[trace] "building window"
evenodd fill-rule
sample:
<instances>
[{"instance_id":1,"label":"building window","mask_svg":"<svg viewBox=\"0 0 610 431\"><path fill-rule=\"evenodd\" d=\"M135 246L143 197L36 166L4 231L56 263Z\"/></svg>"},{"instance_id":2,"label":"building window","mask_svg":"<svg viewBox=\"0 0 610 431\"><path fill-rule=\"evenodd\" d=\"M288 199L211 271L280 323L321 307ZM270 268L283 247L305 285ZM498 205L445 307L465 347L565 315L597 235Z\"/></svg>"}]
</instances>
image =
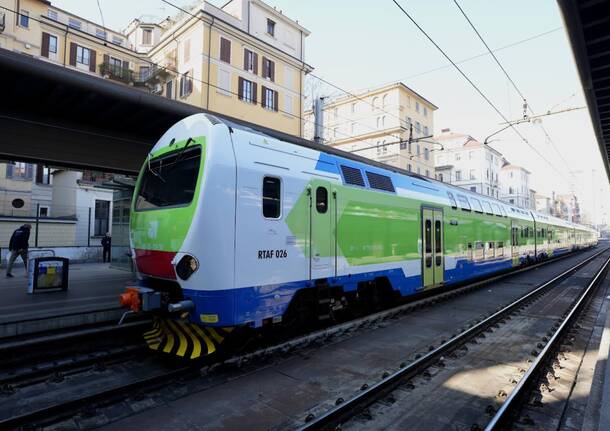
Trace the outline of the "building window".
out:
<instances>
[{"instance_id":1,"label":"building window","mask_svg":"<svg viewBox=\"0 0 610 431\"><path fill-rule=\"evenodd\" d=\"M415 130L417 134L420 134L421 132L421 125L420 123L416 121L415 124Z\"/></svg>"},{"instance_id":2,"label":"building window","mask_svg":"<svg viewBox=\"0 0 610 431\"><path fill-rule=\"evenodd\" d=\"M222 61L230 64L231 60L230 58L231 56L231 42L227 39L226 39L222 37L220 39L220 60Z\"/></svg>"},{"instance_id":3,"label":"building window","mask_svg":"<svg viewBox=\"0 0 610 431\"><path fill-rule=\"evenodd\" d=\"M263 182L262 202L263 216L266 218L279 219L281 215L281 183L279 178L269 177L264 177Z\"/></svg>"},{"instance_id":4,"label":"building window","mask_svg":"<svg viewBox=\"0 0 610 431\"><path fill-rule=\"evenodd\" d=\"M152 45L152 36L153 32L152 29L148 28L143 28L142 31L142 44L145 45Z\"/></svg>"},{"instance_id":5,"label":"building window","mask_svg":"<svg viewBox=\"0 0 610 431\"><path fill-rule=\"evenodd\" d=\"M378 108L378 97L373 97L372 102L372 109L374 110Z\"/></svg>"},{"instance_id":6,"label":"building window","mask_svg":"<svg viewBox=\"0 0 610 431\"><path fill-rule=\"evenodd\" d=\"M165 85L165 96L170 99L174 98L173 97L173 81L169 80Z\"/></svg>"},{"instance_id":7,"label":"building window","mask_svg":"<svg viewBox=\"0 0 610 431\"><path fill-rule=\"evenodd\" d=\"M429 130L427 126L424 126L423 128L423 132L424 136L428 136L429 134Z\"/></svg>"},{"instance_id":8,"label":"building window","mask_svg":"<svg viewBox=\"0 0 610 431\"><path fill-rule=\"evenodd\" d=\"M80 30L81 28L81 22L75 19L70 17L68 21L68 26L75 29Z\"/></svg>"},{"instance_id":9,"label":"building window","mask_svg":"<svg viewBox=\"0 0 610 431\"><path fill-rule=\"evenodd\" d=\"M429 170L426 170L425 173L426 177L429 177Z\"/></svg>"},{"instance_id":10,"label":"building window","mask_svg":"<svg viewBox=\"0 0 610 431\"><path fill-rule=\"evenodd\" d=\"M456 153L455 156L455 160L458 161L461 159L461 155L458 153Z\"/></svg>"},{"instance_id":11,"label":"building window","mask_svg":"<svg viewBox=\"0 0 610 431\"><path fill-rule=\"evenodd\" d=\"M119 59L113 57L109 57L108 60L109 66L111 71L115 76L120 77L122 76L122 61Z\"/></svg>"},{"instance_id":12,"label":"building window","mask_svg":"<svg viewBox=\"0 0 610 431\"><path fill-rule=\"evenodd\" d=\"M421 175L421 169L418 165L417 170L417 174L420 175Z\"/></svg>"},{"instance_id":13,"label":"building window","mask_svg":"<svg viewBox=\"0 0 610 431\"><path fill-rule=\"evenodd\" d=\"M148 79L150 72L150 67L148 66L140 66L139 72L140 74L140 79L144 81L147 79Z\"/></svg>"},{"instance_id":14,"label":"building window","mask_svg":"<svg viewBox=\"0 0 610 431\"><path fill-rule=\"evenodd\" d=\"M102 40L106 40L107 34L103 29L96 28L96 37L102 39Z\"/></svg>"},{"instance_id":15,"label":"building window","mask_svg":"<svg viewBox=\"0 0 610 431\"><path fill-rule=\"evenodd\" d=\"M6 177L11 179L15 179L26 180L32 179L33 165L21 162L16 162L13 164L6 164Z\"/></svg>"},{"instance_id":16,"label":"building window","mask_svg":"<svg viewBox=\"0 0 610 431\"><path fill-rule=\"evenodd\" d=\"M461 181L462 177L461 179L461 171L457 170L456 172L455 170L455 177L456 181Z\"/></svg>"},{"instance_id":17,"label":"building window","mask_svg":"<svg viewBox=\"0 0 610 431\"><path fill-rule=\"evenodd\" d=\"M441 173L439 174L438 175L438 179L439 181L443 182L443 174Z\"/></svg>"},{"instance_id":18,"label":"building window","mask_svg":"<svg viewBox=\"0 0 610 431\"><path fill-rule=\"evenodd\" d=\"M257 74L257 55L251 51L247 49L244 49L244 70Z\"/></svg>"},{"instance_id":19,"label":"building window","mask_svg":"<svg viewBox=\"0 0 610 431\"><path fill-rule=\"evenodd\" d=\"M267 33L272 36L276 35L275 34L275 24L276 24L273 20L269 19L267 19Z\"/></svg>"},{"instance_id":20,"label":"building window","mask_svg":"<svg viewBox=\"0 0 610 431\"><path fill-rule=\"evenodd\" d=\"M48 18L49 18L55 21L58 21L58 15L57 11L51 10L49 9L47 13Z\"/></svg>"},{"instance_id":21,"label":"building window","mask_svg":"<svg viewBox=\"0 0 610 431\"><path fill-rule=\"evenodd\" d=\"M39 217L48 217L49 215L49 207L44 206L40 206L39 209Z\"/></svg>"},{"instance_id":22,"label":"building window","mask_svg":"<svg viewBox=\"0 0 610 431\"><path fill-rule=\"evenodd\" d=\"M29 12L22 9L19 15L19 25L24 28L29 28Z\"/></svg>"},{"instance_id":23,"label":"building window","mask_svg":"<svg viewBox=\"0 0 610 431\"><path fill-rule=\"evenodd\" d=\"M412 168L411 164L408 164L407 167L408 172L412 172Z\"/></svg>"},{"instance_id":24,"label":"building window","mask_svg":"<svg viewBox=\"0 0 610 431\"><path fill-rule=\"evenodd\" d=\"M470 180L475 180L476 178L475 171L476 170L472 169L471 168L469 176Z\"/></svg>"},{"instance_id":25,"label":"building window","mask_svg":"<svg viewBox=\"0 0 610 431\"><path fill-rule=\"evenodd\" d=\"M118 45L122 45L123 43L123 39L117 36L115 36L113 35L112 39L112 43Z\"/></svg>"},{"instance_id":26,"label":"building window","mask_svg":"<svg viewBox=\"0 0 610 431\"><path fill-rule=\"evenodd\" d=\"M428 111L426 106L424 106L423 109L424 116L427 116L428 115Z\"/></svg>"},{"instance_id":27,"label":"building window","mask_svg":"<svg viewBox=\"0 0 610 431\"><path fill-rule=\"evenodd\" d=\"M382 97L382 106L385 107L387 106L387 98L388 98L387 94Z\"/></svg>"},{"instance_id":28,"label":"building window","mask_svg":"<svg viewBox=\"0 0 610 431\"><path fill-rule=\"evenodd\" d=\"M262 89L262 104L263 108L274 111L278 111L278 92L270 89L263 86Z\"/></svg>"},{"instance_id":29,"label":"building window","mask_svg":"<svg viewBox=\"0 0 610 431\"><path fill-rule=\"evenodd\" d=\"M471 186L470 189L470 191L474 192L478 191L476 189L476 186Z\"/></svg>"},{"instance_id":30,"label":"building window","mask_svg":"<svg viewBox=\"0 0 610 431\"><path fill-rule=\"evenodd\" d=\"M416 108L416 112L420 112L420 105L418 101L416 101L416 106L415 104Z\"/></svg>"},{"instance_id":31,"label":"building window","mask_svg":"<svg viewBox=\"0 0 610 431\"><path fill-rule=\"evenodd\" d=\"M87 65L87 67L90 63L90 50L81 46L77 46L76 57L76 62L80 64Z\"/></svg>"},{"instance_id":32,"label":"building window","mask_svg":"<svg viewBox=\"0 0 610 431\"><path fill-rule=\"evenodd\" d=\"M430 152L428 148L424 148L424 156L425 160L429 160L429 154Z\"/></svg>"},{"instance_id":33,"label":"building window","mask_svg":"<svg viewBox=\"0 0 610 431\"><path fill-rule=\"evenodd\" d=\"M274 81L275 73L275 64L273 61L263 57L263 76L261 77L268 79L272 81Z\"/></svg>"},{"instance_id":34,"label":"building window","mask_svg":"<svg viewBox=\"0 0 610 431\"><path fill-rule=\"evenodd\" d=\"M100 200L95 200L95 209L94 232L94 236L102 236L106 234L109 230L110 201Z\"/></svg>"},{"instance_id":35,"label":"building window","mask_svg":"<svg viewBox=\"0 0 610 431\"><path fill-rule=\"evenodd\" d=\"M180 84L180 97L185 97L191 94L193 87L192 71L189 71L184 73L181 77Z\"/></svg>"},{"instance_id":36,"label":"building window","mask_svg":"<svg viewBox=\"0 0 610 431\"><path fill-rule=\"evenodd\" d=\"M352 114L356 112L356 103L352 103L351 106L351 112Z\"/></svg>"},{"instance_id":37,"label":"building window","mask_svg":"<svg viewBox=\"0 0 610 431\"><path fill-rule=\"evenodd\" d=\"M239 88L238 97L239 99L249 103L256 103L256 84L251 81L244 79L240 77L239 80Z\"/></svg>"},{"instance_id":38,"label":"building window","mask_svg":"<svg viewBox=\"0 0 610 431\"><path fill-rule=\"evenodd\" d=\"M421 152L420 151L420 146L418 143L416 146L416 152L417 156L420 156Z\"/></svg>"},{"instance_id":39,"label":"building window","mask_svg":"<svg viewBox=\"0 0 610 431\"><path fill-rule=\"evenodd\" d=\"M51 181L50 168L47 167L43 165L36 165L36 183L39 184L43 184L47 185L51 183Z\"/></svg>"},{"instance_id":40,"label":"building window","mask_svg":"<svg viewBox=\"0 0 610 431\"><path fill-rule=\"evenodd\" d=\"M58 46L58 40L56 36L50 35L48 37L48 52L51 54L57 54ZM43 46L44 44L44 32L43 34Z\"/></svg>"}]
</instances>

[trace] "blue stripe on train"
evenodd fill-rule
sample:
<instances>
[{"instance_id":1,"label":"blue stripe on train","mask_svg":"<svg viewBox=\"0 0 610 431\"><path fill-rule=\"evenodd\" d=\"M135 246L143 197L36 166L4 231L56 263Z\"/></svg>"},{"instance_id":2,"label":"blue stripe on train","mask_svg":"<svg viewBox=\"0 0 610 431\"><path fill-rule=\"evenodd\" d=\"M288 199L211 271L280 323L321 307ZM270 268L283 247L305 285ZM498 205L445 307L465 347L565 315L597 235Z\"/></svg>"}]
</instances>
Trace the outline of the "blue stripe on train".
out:
<instances>
[{"instance_id":1,"label":"blue stripe on train","mask_svg":"<svg viewBox=\"0 0 610 431\"><path fill-rule=\"evenodd\" d=\"M192 300L195 304L195 312L190 314L190 318L193 323L202 323L202 315L212 315L205 319L209 322L211 316L218 315L218 321L206 324L216 326L234 326L251 322L256 327L260 326L264 319L283 315L295 293L299 290L314 285L308 280L299 281L270 285L210 291L193 290L183 289L184 297ZM399 268L387 270L378 271L328 278L329 285L342 285L345 292L351 292L357 289L358 283L373 280L378 277L387 277L394 289L400 292L402 296L412 295L421 290L422 281L420 275L409 276L405 277L403 270ZM455 268L445 271L445 286L511 268L512 264L510 258L499 260L480 262L471 262L466 259L458 261Z\"/></svg>"}]
</instances>

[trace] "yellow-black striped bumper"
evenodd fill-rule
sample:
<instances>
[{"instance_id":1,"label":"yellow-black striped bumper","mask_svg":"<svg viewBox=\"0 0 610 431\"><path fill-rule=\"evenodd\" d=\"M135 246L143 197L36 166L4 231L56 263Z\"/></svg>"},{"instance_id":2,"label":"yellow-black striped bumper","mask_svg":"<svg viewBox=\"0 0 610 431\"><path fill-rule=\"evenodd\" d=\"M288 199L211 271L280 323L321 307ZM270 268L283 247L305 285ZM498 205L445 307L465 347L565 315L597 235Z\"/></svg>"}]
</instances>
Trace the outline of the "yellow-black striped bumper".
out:
<instances>
[{"instance_id":1,"label":"yellow-black striped bumper","mask_svg":"<svg viewBox=\"0 0 610 431\"><path fill-rule=\"evenodd\" d=\"M234 328L230 327L203 327L184 321L156 318L154 322L151 330L144 333L144 338L149 348L153 350L190 359L196 359L216 352L221 344Z\"/></svg>"}]
</instances>

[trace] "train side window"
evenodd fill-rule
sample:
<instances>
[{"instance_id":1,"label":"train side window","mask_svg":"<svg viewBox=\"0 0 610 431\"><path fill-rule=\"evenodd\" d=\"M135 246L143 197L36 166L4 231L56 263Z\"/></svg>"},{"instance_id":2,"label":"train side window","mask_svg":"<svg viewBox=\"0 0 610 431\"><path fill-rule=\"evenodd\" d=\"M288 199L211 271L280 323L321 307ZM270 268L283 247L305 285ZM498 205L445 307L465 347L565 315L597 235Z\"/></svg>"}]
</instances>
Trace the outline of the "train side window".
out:
<instances>
[{"instance_id":1,"label":"train side window","mask_svg":"<svg viewBox=\"0 0 610 431\"><path fill-rule=\"evenodd\" d=\"M503 216L506 217L508 217L507 213L504 207L502 206L500 206L501 211Z\"/></svg>"},{"instance_id":2,"label":"train side window","mask_svg":"<svg viewBox=\"0 0 610 431\"><path fill-rule=\"evenodd\" d=\"M427 253L431 253L432 251L432 246L431 241L432 243L431 234L431 220L427 219L425 222L425 252Z\"/></svg>"},{"instance_id":3,"label":"train side window","mask_svg":"<svg viewBox=\"0 0 610 431\"><path fill-rule=\"evenodd\" d=\"M475 212L480 213L484 212L483 211L483 209L479 200L471 197L470 200L472 204L472 206Z\"/></svg>"},{"instance_id":4,"label":"train side window","mask_svg":"<svg viewBox=\"0 0 610 431\"><path fill-rule=\"evenodd\" d=\"M447 193L447 194L451 204L451 206L453 209L457 209L457 203L453 194L454 193L448 192Z\"/></svg>"},{"instance_id":5,"label":"train side window","mask_svg":"<svg viewBox=\"0 0 610 431\"><path fill-rule=\"evenodd\" d=\"M263 182L263 191L262 198L263 216L266 218L275 219L279 219L281 215L281 183L279 178L273 177L264 177Z\"/></svg>"},{"instance_id":6,"label":"train side window","mask_svg":"<svg viewBox=\"0 0 610 431\"><path fill-rule=\"evenodd\" d=\"M503 257L504 255L504 244L503 242L499 242L497 243L496 252L496 256L499 257Z\"/></svg>"},{"instance_id":7,"label":"train side window","mask_svg":"<svg viewBox=\"0 0 610 431\"><path fill-rule=\"evenodd\" d=\"M471 207L469 202L467 198L463 195L457 194L457 198L459 202L460 206L461 209L465 211L471 211Z\"/></svg>"},{"instance_id":8,"label":"train side window","mask_svg":"<svg viewBox=\"0 0 610 431\"><path fill-rule=\"evenodd\" d=\"M317 212L323 214L327 212L328 206L328 192L326 188L324 187L317 187L316 192L316 208Z\"/></svg>"},{"instance_id":9,"label":"train side window","mask_svg":"<svg viewBox=\"0 0 610 431\"><path fill-rule=\"evenodd\" d=\"M494 246L494 242L490 242L488 243L489 257L495 257Z\"/></svg>"},{"instance_id":10,"label":"train side window","mask_svg":"<svg viewBox=\"0 0 610 431\"><path fill-rule=\"evenodd\" d=\"M468 243L467 246L468 259L471 260L473 259L473 254L472 243Z\"/></svg>"},{"instance_id":11,"label":"train side window","mask_svg":"<svg viewBox=\"0 0 610 431\"><path fill-rule=\"evenodd\" d=\"M476 243L475 241L474 259L476 260L480 260L484 259L484 245L482 242L478 241Z\"/></svg>"},{"instance_id":12,"label":"train side window","mask_svg":"<svg viewBox=\"0 0 610 431\"><path fill-rule=\"evenodd\" d=\"M442 251L441 224L440 220L436 220L435 223L435 253L441 253Z\"/></svg>"}]
</instances>

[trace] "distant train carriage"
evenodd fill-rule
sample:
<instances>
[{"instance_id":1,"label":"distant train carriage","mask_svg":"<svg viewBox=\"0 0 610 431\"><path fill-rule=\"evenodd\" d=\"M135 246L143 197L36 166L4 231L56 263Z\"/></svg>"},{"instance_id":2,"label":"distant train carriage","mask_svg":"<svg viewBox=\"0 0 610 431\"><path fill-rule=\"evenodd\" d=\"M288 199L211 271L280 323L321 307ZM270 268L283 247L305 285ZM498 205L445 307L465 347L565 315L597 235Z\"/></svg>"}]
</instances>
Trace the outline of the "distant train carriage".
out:
<instances>
[{"instance_id":1,"label":"distant train carriage","mask_svg":"<svg viewBox=\"0 0 610 431\"><path fill-rule=\"evenodd\" d=\"M165 133L150 153L140 172L133 200L131 222L131 247L141 283L122 296L123 305L169 317L147 336L150 347L191 357L212 353L232 328L272 326L288 319L327 320L347 309L373 310L396 298L412 295L423 290L459 283L597 243L593 230L516 207L487 196L480 195L325 146L201 114L180 121ZM193 346L184 349L184 339Z\"/></svg>"}]
</instances>

